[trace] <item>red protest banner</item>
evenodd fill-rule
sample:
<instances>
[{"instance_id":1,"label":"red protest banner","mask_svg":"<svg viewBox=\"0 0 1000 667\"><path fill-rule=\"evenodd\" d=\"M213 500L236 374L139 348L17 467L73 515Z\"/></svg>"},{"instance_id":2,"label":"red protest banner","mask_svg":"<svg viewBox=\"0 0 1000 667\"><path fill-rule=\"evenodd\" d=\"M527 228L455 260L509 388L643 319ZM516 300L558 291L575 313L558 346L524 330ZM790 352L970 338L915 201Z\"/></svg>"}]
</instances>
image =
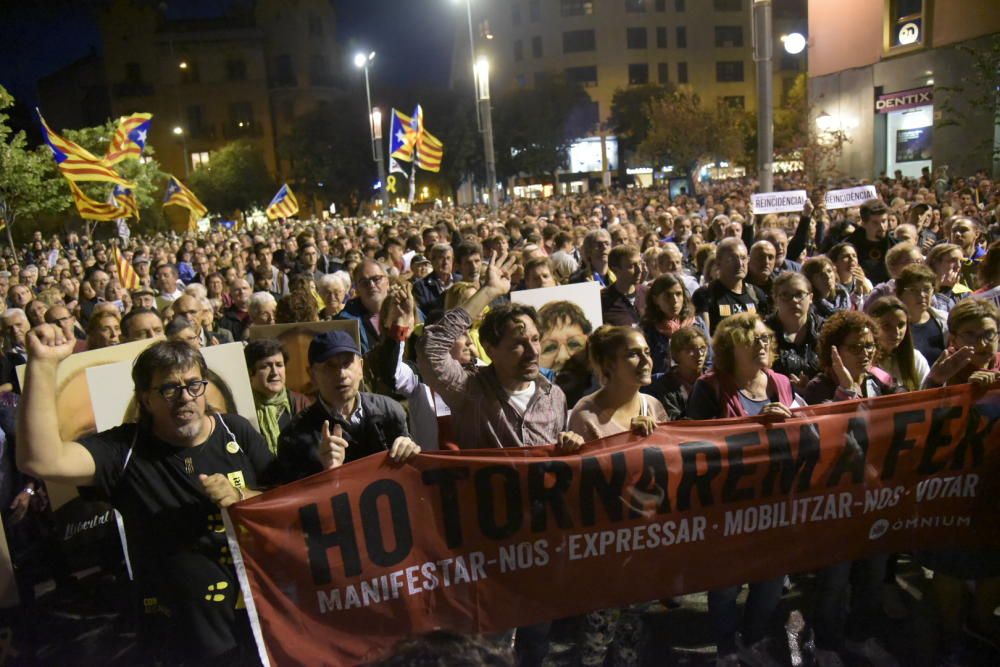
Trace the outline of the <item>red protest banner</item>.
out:
<instances>
[{"instance_id":1,"label":"red protest banner","mask_svg":"<svg viewBox=\"0 0 1000 667\"><path fill-rule=\"evenodd\" d=\"M492 632L593 610L779 576L871 554L966 544L999 544L1000 391L977 395L969 385L802 409L786 422L766 424L756 419L663 424L648 438L624 434L593 443L576 456L555 456L551 448L447 452L421 455L405 466L392 465L382 454L271 491L230 509L231 533L238 537L238 566L265 664L355 664L375 659L399 638L444 627L466 632Z\"/></svg>"}]
</instances>

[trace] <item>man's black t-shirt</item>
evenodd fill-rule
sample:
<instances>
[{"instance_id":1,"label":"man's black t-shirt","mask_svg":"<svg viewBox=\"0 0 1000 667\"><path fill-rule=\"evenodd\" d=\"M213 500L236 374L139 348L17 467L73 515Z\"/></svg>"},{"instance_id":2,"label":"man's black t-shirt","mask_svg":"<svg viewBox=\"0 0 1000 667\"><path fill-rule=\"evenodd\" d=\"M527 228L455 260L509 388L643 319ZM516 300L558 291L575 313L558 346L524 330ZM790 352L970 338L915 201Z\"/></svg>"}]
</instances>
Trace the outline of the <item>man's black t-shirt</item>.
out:
<instances>
[{"instance_id":1,"label":"man's black t-shirt","mask_svg":"<svg viewBox=\"0 0 1000 667\"><path fill-rule=\"evenodd\" d=\"M189 448L174 447L157 439L148 429L128 424L80 439L93 458L96 468L93 486L121 513L124 522L130 563L144 599L153 598L170 614L170 637L167 644L177 661L203 659L231 651L249 640L249 625L243 607L220 510L204 493L198 474L224 474L234 486L258 489L274 460L264 440L245 419L237 415L215 415L213 432L203 444Z\"/></svg>"},{"instance_id":2,"label":"man's black t-shirt","mask_svg":"<svg viewBox=\"0 0 1000 667\"><path fill-rule=\"evenodd\" d=\"M714 334L715 329L722 320L730 316L745 312L757 312L763 319L769 312L767 295L759 288L744 280L742 293L732 292L716 279L711 283L698 289L691 298L697 313L708 313L710 332Z\"/></svg>"}]
</instances>

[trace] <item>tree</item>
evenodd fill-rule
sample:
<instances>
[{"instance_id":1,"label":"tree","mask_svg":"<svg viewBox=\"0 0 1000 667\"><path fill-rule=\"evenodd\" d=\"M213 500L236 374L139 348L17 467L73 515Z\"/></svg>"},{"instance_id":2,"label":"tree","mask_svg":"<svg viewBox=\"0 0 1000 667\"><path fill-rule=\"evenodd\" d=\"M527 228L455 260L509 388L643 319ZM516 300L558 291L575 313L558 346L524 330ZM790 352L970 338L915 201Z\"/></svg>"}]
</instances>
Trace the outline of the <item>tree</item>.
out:
<instances>
[{"instance_id":1,"label":"tree","mask_svg":"<svg viewBox=\"0 0 1000 667\"><path fill-rule=\"evenodd\" d=\"M512 176L522 173L531 175L552 174L565 166L570 144L583 128L570 128L572 117L591 104L588 96L578 84L569 83L563 76L547 76L532 89L515 91L499 98L495 111L495 149L498 175L502 177Z\"/></svg>"},{"instance_id":2,"label":"tree","mask_svg":"<svg viewBox=\"0 0 1000 667\"><path fill-rule=\"evenodd\" d=\"M620 171L624 169L626 161L624 158L627 153L633 153L646 138L650 128L650 104L664 99L676 90L674 85L646 84L616 90L612 100L609 123L618 138Z\"/></svg>"},{"instance_id":3,"label":"tree","mask_svg":"<svg viewBox=\"0 0 1000 667\"><path fill-rule=\"evenodd\" d=\"M940 85L935 88L935 111L940 113L940 119L935 124L936 130L950 127L975 126L984 120L991 120L995 132L982 133L973 150L990 150L994 163L1000 161L1000 141L996 137L995 128L1000 128L1000 34L993 34L982 48L974 48L967 45L960 45L956 48L970 59L967 66L954 69L963 73L955 85Z\"/></svg>"},{"instance_id":4,"label":"tree","mask_svg":"<svg viewBox=\"0 0 1000 667\"><path fill-rule=\"evenodd\" d=\"M194 170L188 179L188 186L209 210L231 215L237 210L246 210L249 206L265 206L277 189L258 147L248 140L243 139L232 142L212 153L210 161Z\"/></svg>"},{"instance_id":5,"label":"tree","mask_svg":"<svg viewBox=\"0 0 1000 667\"><path fill-rule=\"evenodd\" d=\"M340 209L346 209L349 201L368 198L374 178L374 166L371 155L370 132L366 122L367 112L365 99L358 95L340 95L336 100L296 119L290 133L282 140L282 153L291 162L291 175L294 181L293 188L305 194L318 196L336 201Z\"/></svg>"},{"instance_id":6,"label":"tree","mask_svg":"<svg viewBox=\"0 0 1000 667\"><path fill-rule=\"evenodd\" d=\"M69 201L61 196L54 163L47 148L32 151L27 149L24 131L14 133L8 123L9 115L5 112L13 106L14 98L0 85L0 220L5 224L8 243L13 251L13 228L18 219L29 219L39 215L57 213L67 208Z\"/></svg>"},{"instance_id":7,"label":"tree","mask_svg":"<svg viewBox=\"0 0 1000 667\"><path fill-rule=\"evenodd\" d=\"M798 76L789 91L784 105L774 111L774 151L776 156L789 161L800 162L802 170L809 182L818 183L838 176L837 164L849 137L841 128L824 126L823 118L818 118L808 100L808 87L807 76L803 73ZM748 139L752 139L753 153L756 154L756 122L748 135Z\"/></svg>"},{"instance_id":8,"label":"tree","mask_svg":"<svg viewBox=\"0 0 1000 667\"><path fill-rule=\"evenodd\" d=\"M688 191L694 194L694 179L699 163L707 160L736 162L743 158L744 152L742 122L743 114L738 110L720 104L715 110L702 108L699 96L683 89L650 104L650 126L646 139L639 145L638 154L655 163L669 162L686 170L688 181Z\"/></svg>"}]
</instances>

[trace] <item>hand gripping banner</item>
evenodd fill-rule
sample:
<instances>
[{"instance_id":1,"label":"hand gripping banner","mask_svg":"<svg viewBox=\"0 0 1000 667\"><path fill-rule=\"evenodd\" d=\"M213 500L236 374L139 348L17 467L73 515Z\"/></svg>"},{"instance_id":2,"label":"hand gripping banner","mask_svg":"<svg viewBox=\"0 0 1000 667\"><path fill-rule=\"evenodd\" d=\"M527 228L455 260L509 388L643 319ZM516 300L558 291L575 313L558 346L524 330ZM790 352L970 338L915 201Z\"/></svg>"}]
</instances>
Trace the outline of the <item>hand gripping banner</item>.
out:
<instances>
[{"instance_id":1,"label":"hand gripping banner","mask_svg":"<svg viewBox=\"0 0 1000 667\"><path fill-rule=\"evenodd\" d=\"M626 433L589 444L578 454L558 457L551 447L428 453L400 467L381 454L290 484L230 508L229 521L238 568L265 664L351 665L378 658L400 638L442 627L469 632L494 632L555 618L804 571L872 554L961 546L1000 546L1000 436L1000 389L985 393L962 386L798 409L785 423L752 419L665 423L646 439Z\"/></svg>"}]
</instances>

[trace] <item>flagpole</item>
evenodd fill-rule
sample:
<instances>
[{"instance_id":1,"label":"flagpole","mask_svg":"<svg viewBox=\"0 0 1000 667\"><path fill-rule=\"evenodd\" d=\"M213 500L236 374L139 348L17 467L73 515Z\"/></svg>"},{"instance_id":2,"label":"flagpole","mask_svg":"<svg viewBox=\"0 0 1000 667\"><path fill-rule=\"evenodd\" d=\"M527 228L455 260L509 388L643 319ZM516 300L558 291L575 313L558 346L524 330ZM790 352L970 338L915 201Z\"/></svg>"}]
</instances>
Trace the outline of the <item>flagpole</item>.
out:
<instances>
[{"instance_id":1,"label":"flagpole","mask_svg":"<svg viewBox=\"0 0 1000 667\"><path fill-rule=\"evenodd\" d=\"M414 202L416 193L416 177L418 157L418 150L416 144L414 144L413 151L413 156L411 164L411 169L409 179L409 189L408 200L411 204Z\"/></svg>"}]
</instances>

